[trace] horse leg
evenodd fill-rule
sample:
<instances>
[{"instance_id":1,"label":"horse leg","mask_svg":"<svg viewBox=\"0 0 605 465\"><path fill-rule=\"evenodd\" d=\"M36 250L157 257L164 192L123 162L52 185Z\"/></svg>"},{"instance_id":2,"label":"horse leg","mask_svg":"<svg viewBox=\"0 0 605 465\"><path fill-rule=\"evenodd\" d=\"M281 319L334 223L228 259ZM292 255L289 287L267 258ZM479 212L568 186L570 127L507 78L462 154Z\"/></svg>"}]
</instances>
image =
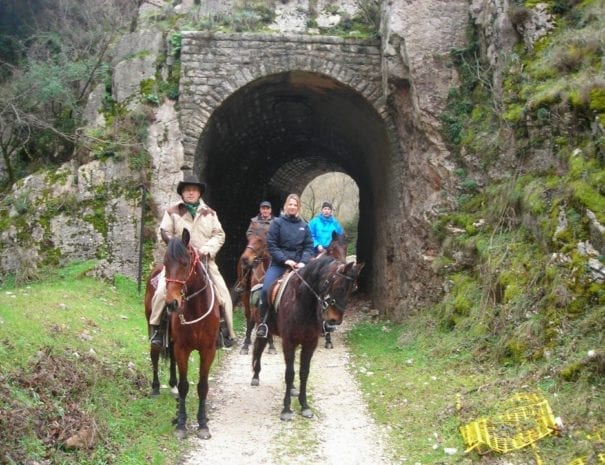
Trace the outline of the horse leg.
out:
<instances>
[{"instance_id":1,"label":"horse leg","mask_svg":"<svg viewBox=\"0 0 605 465\"><path fill-rule=\"evenodd\" d=\"M333 349L333 345L331 337L331 332L334 331L335 327L334 326L329 324L324 321L322 325L322 332L324 336L325 340L325 344L324 347L329 349Z\"/></svg>"},{"instance_id":2,"label":"horse leg","mask_svg":"<svg viewBox=\"0 0 605 465\"><path fill-rule=\"evenodd\" d=\"M242 300L244 308L244 313L246 321L246 331L245 336L240 352L241 355L247 355L249 352L249 347L252 343L251 336L253 328L255 323L252 317L250 306L250 293L246 291L242 296Z\"/></svg>"},{"instance_id":3,"label":"horse leg","mask_svg":"<svg viewBox=\"0 0 605 465\"><path fill-rule=\"evenodd\" d=\"M169 353L169 368L170 370L169 385L171 389L171 393L176 397L178 396L178 392L177 383L178 382L177 377L176 363L174 355L174 349L171 342L168 349Z\"/></svg>"},{"instance_id":4,"label":"horse leg","mask_svg":"<svg viewBox=\"0 0 605 465\"><path fill-rule=\"evenodd\" d=\"M332 332L328 331L326 332L325 333L325 343L324 347L328 349L332 349L333 347L333 345L331 337L331 333Z\"/></svg>"},{"instance_id":5,"label":"horse leg","mask_svg":"<svg viewBox=\"0 0 605 465\"><path fill-rule=\"evenodd\" d=\"M301 349L299 374L300 380L300 391L298 397L301 408L301 415L306 418L312 418L313 414L307 402L307 395L306 391L310 368L310 362L316 347L316 343L314 344L307 343L302 345Z\"/></svg>"},{"instance_id":6,"label":"horse leg","mask_svg":"<svg viewBox=\"0 0 605 465\"><path fill-rule=\"evenodd\" d=\"M178 369L178 390L179 396L177 400L176 429L175 434L178 439L184 439L186 436L186 423L187 419L186 408L186 399L189 389L189 383L187 377L189 355L191 351L182 349L178 350L175 349L175 357Z\"/></svg>"},{"instance_id":7,"label":"horse leg","mask_svg":"<svg viewBox=\"0 0 605 465\"><path fill-rule=\"evenodd\" d=\"M276 354L277 352L274 343L273 337L270 333L267 339L268 339L269 348L268 351L269 354Z\"/></svg>"},{"instance_id":8,"label":"horse leg","mask_svg":"<svg viewBox=\"0 0 605 465\"><path fill-rule=\"evenodd\" d=\"M151 385L152 389L151 394L152 396L156 396L160 394L160 384L159 380L158 369L160 353L160 348L156 345L150 345L150 357L152 365L153 380Z\"/></svg>"},{"instance_id":9,"label":"horse leg","mask_svg":"<svg viewBox=\"0 0 605 465\"><path fill-rule=\"evenodd\" d=\"M215 356L215 351L208 349L204 350L200 350L200 362L199 381L197 385L197 390L199 402L197 415L198 425L197 437L200 439L209 439L211 436L208 426L208 419L206 413L206 401L209 388L208 380L210 368Z\"/></svg>"},{"instance_id":10,"label":"horse leg","mask_svg":"<svg viewBox=\"0 0 605 465\"><path fill-rule=\"evenodd\" d=\"M280 419L284 421L288 421L292 420L294 415L291 409L291 396L295 374L294 371L295 347L289 344L283 346L284 358L286 366L285 375L285 379L286 387L283 404L283 408L280 417Z\"/></svg>"},{"instance_id":11,"label":"horse leg","mask_svg":"<svg viewBox=\"0 0 605 465\"><path fill-rule=\"evenodd\" d=\"M260 338L256 337L254 342L253 351L252 367L253 369L253 377L251 381L251 386L259 386L259 374L261 370L261 361L262 355L267 343L267 338Z\"/></svg>"}]
</instances>

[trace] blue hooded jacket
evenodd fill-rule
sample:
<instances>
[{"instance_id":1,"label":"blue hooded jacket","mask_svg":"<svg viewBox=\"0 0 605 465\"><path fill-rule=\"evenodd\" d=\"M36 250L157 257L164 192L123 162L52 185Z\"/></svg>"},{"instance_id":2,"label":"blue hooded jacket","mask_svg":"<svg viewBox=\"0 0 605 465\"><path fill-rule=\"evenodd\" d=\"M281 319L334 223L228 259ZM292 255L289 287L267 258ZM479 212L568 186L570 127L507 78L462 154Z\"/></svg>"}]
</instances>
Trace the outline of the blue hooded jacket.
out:
<instances>
[{"instance_id":1,"label":"blue hooded jacket","mask_svg":"<svg viewBox=\"0 0 605 465\"><path fill-rule=\"evenodd\" d=\"M332 240L332 233L335 232L341 236L344 232L342 227L336 218L332 215L326 217L321 213L320 213L310 221L309 226L313 240L313 245L315 249L320 245L324 248L328 247Z\"/></svg>"}]
</instances>

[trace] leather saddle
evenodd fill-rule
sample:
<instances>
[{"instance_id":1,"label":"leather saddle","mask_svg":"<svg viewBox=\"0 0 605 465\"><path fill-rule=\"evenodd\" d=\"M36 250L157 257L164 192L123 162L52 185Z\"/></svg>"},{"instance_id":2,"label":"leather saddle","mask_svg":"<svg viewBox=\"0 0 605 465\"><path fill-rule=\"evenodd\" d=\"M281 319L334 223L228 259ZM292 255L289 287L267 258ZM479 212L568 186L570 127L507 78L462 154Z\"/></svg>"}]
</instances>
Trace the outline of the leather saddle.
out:
<instances>
[{"instance_id":1,"label":"leather saddle","mask_svg":"<svg viewBox=\"0 0 605 465\"><path fill-rule=\"evenodd\" d=\"M295 273L290 270L288 270L274 283L270 291L270 303L276 313L278 310L280 301L284 291L290 279Z\"/></svg>"}]
</instances>

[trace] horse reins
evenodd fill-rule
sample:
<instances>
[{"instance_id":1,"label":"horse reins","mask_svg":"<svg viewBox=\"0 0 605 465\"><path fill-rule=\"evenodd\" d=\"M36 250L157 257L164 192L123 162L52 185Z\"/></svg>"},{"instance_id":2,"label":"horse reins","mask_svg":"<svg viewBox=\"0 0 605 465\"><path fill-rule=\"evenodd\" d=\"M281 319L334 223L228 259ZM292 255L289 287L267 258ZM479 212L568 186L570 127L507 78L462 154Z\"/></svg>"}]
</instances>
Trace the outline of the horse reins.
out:
<instances>
[{"instance_id":1,"label":"horse reins","mask_svg":"<svg viewBox=\"0 0 605 465\"><path fill-rule=\"evenodd\" d=\"M246 249L251 249L256 255L252 262L252 267L246 267L243 276L236 282L235 287L237 287L244 284L251 270L256 278L259 279L256 273L259 264L263 262L263 260L258 252L256 248L250 245L246 245Z\"/></svg>"},{"instance_id":2,"label":"horse reins","mask_svg":"<svg viewBox=\"0 0 605 465\"><path fill-rule=\"evenodd\" d=\"M331 306L336 306L336 302L334 298L331 298L329 294L327 294L323 297L318 294L312 287L300 274L298 269L294 270L294 272L300 279L305 286L311 291L316 298L321 304L324 311ZM329 290L334 279L337 275L350 281L354 281L354 279L346 275L341 273L340 269L346 265L342 264L338 266L335 272L332 276L332 279L326 279L328 286L328 290Z\"/></svg>"},{"instance_id":3,"label":"horse reins","mask_svg":"<svg viewBox=\"0 0 605 465\"><path fill-rule=\"evenodd\" d=\"M188 247L194 256L188 276L185 280L181 280L170 278L165 278L166 282L172 282L180 284L183 286L182 293L184 293L187 287L186 283L191 277L195 273L196 265L199 265L206 275L206 285L202 287L193 293L182 297L187 302L194 297L206 289L211 281L208 271L200 259L197 250L192 247ZM200 317L194 320L186 321L183 313L178 313L181 324L186 325L194 324L202 320L208 316L214 307L215 295L214 286L210 285L211 295L211 301L208 310Z\"/></svg>"}]
</instances>

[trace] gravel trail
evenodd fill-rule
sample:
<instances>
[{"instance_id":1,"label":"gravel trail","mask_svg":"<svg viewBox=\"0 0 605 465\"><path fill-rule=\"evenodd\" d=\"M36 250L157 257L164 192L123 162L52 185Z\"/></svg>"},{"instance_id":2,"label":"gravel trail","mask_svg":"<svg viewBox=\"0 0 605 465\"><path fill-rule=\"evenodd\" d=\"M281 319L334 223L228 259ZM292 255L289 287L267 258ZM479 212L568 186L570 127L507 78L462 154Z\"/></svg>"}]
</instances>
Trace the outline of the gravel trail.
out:
<instances>
[{"instance_id":1,"label":"gravel trail","mask_svg":"<svg viewBox=\"0 0 605 465\"><path fill-rule=\"evenodd\" d=\"M176 465L194 465L206 463L285 465L310 464L335 465L392 465L386 446L385 434L375 423L369 414L360 390L352 374L350 357L342 340L354 317L348 313L342 326L332 334L334 349L324 349L322 338L312 360L308 389L309 403L315 415L311 420L301 417L298 400L293 397L292 406L297 415L291 423L279 420L284 390L284 364L278 337L276 343L278 354L263 353L259 387L251 387L251 355L240 355L238 347L220 351L221 367L212 380L208 399L211 439L204 441L194 437L195 424L189 426L190 434L188 452L179 459ZM195 421L195 413L190 412L190 421Z\"/></svg>"}]
</instances>

